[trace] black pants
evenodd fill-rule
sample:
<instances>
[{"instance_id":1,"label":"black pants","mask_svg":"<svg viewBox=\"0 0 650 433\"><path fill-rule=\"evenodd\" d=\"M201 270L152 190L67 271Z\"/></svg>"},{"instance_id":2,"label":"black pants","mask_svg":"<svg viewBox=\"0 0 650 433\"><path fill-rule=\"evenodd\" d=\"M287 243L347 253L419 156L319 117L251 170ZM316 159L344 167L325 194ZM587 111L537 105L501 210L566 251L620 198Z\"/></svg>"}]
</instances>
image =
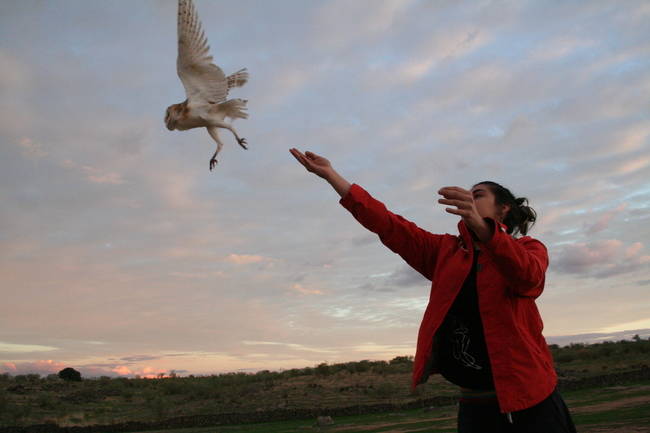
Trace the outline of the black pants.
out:
<instances>
[{"instance_id":1,"label":"black pants","mask_svg":"<svg viewBox=\"0 0 650 433\"><path fill-rule=\"evenodd\" d=\"M458 417L458 433L577 433L567 407L557 390L554 390L552 394L537 405L527 409L511 413L512 424L508 419L506 414L500 414L498 404L460 403Z\"/></svg>"}]
</instances>

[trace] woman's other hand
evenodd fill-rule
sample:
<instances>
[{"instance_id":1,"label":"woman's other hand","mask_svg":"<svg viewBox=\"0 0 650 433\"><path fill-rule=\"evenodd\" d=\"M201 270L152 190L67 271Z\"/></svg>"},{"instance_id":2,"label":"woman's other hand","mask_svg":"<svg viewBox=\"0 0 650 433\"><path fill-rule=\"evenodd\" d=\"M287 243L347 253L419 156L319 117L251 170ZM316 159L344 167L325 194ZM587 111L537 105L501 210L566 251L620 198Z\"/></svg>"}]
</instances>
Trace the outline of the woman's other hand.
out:
<instances>
[{"instance_id":1,"label":"woman's other hand","mask_svg":"<svg viewBox=\"0 0 650 433\"><path fill-rule=\"evenodd\" d=\"M437 201L439 203L456 207L454 208L450 207L446 208L446 212L461 216L468 228L482 241L486 241L490 239L493 234L489 225L479 213L475 205L472 192L456 186L442 187L437 193L445 197Z\"/></svg>"}]
</instances>

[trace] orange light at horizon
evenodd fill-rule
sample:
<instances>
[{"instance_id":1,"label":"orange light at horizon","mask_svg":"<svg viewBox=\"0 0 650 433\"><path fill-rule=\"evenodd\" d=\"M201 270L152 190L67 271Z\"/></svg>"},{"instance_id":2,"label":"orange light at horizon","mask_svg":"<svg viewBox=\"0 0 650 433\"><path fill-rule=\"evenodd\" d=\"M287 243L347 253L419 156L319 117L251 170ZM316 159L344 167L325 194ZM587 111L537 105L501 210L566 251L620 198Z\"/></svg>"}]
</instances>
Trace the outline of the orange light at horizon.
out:
<instances>
[{"instance_id":1,"label":"orange light at horizon","mask_svg":"<svg viewBox=\"0 0 650 433\"><path fill-rule=\"evenodd\" d=\"M5 367L9 368L15 371L17 370L16 364L11 362L4 362L2 365Z\"/></svg>"}]
</instances>

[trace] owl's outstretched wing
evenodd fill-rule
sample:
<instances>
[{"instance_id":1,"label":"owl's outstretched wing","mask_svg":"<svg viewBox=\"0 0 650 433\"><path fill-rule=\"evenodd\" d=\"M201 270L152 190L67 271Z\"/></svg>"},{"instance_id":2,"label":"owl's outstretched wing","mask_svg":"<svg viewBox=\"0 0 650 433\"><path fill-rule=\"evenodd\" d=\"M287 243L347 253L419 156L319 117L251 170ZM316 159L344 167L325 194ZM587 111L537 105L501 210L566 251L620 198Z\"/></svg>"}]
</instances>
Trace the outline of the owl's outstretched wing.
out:
<instances>
[{"instance_id":1,"label":"owl's outstretched wing","mask_svg":"<svg viewBox=\"0 0 650 433\"><path fill-rule=\"evenodd\" d=\"M209 47L192 0L178 0L178 48L177 71L186 91L187 98L190 103L220 103L226 99L228 92L228 81L222 70L212 62L213 58L209 53Z\"/></svg>"}]
</instances>

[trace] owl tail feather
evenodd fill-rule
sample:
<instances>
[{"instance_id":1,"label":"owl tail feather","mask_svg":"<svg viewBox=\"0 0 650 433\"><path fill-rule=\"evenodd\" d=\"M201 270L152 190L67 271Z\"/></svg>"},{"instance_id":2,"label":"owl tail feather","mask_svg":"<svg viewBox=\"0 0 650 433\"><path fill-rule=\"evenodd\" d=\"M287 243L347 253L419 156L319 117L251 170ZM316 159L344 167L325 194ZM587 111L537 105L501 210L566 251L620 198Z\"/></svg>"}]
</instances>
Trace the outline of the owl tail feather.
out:
<instances>
[{"instance_id":1,"label":"owl tail feather","mask_svg":"<svg viewBox=\"0 0 650 433\"><path fill-rule=\"evenodd\" d=\"M221 104L219 108L224 111L226 116L232 119L240 118L244 119L248 118L248 113L244 112L247 110L246 103L247 105L247 100L239 99L233 99L225 102Z\"/></svg>"}]
</instances>

